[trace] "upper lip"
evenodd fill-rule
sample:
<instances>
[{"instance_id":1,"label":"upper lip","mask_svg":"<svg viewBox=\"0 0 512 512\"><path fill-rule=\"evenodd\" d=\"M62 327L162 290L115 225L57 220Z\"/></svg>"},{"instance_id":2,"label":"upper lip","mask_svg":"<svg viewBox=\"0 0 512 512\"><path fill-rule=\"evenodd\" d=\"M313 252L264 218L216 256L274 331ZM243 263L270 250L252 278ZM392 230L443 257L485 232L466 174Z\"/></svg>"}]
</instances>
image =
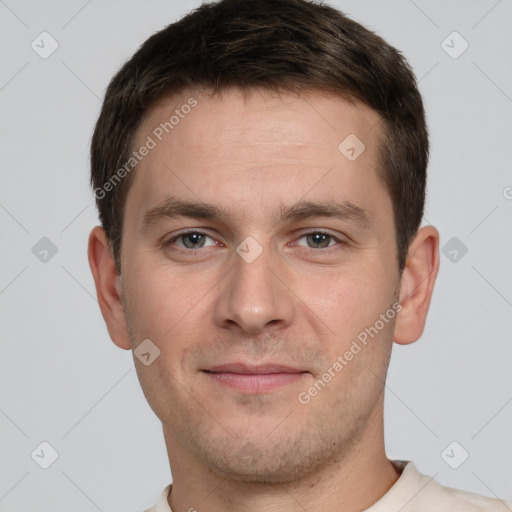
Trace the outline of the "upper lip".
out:
<instances>
[{"instance_id":1,"label":"upper lip","mask_svg":"<svg viewBox=\"0 0 512 512\"><path fill-rule=\"evenodd\" d=\"M229 363L215 366L205 369L205 371L213 373L224 373L247 374L264 374L287 373L302 373L305 371L295 368L276 363L272 363L261 365L254 365L242 363Z\"/></svg>"}]
</instances>

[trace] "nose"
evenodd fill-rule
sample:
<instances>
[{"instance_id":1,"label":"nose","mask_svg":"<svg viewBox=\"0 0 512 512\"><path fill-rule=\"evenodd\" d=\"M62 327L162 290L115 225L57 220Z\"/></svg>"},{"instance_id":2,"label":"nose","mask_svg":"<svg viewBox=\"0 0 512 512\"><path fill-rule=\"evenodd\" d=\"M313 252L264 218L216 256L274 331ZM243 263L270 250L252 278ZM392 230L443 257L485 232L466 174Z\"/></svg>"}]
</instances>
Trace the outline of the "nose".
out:
<instances>
[{"instance_id":1,"label":"nose","mask_svg":"<svg viewBox=\"0 0 512 512\"><path fill-rule=\"evenodd\" d=\"M218 298L215 305L215 320L218 325L224 328L237 329L249 334L266 333L290 325L294 316L293 293L284 283L286 278L277 261L272 261L272 256L269 250L264 250L260 256L253 261L249 262L237 254L233 254L234 263L231 270L220 284Z\"/></svg>"}]
</instances>

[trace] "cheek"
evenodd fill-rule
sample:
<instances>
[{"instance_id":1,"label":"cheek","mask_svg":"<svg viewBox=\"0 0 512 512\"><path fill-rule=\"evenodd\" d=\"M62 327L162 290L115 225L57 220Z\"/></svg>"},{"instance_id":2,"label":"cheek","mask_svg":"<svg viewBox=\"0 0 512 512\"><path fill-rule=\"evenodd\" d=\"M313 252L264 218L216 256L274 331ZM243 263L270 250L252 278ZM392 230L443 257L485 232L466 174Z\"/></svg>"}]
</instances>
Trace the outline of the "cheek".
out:
<instances>
[{"instance_id":1,"label":"cheek","mask_svg":"<svg viewBox=\"0 0 512 512\"><path fill-rule=\"evenodd\" d=\"M339 334L350 334L350 328L359 326L371 320L375 321L374 317L379 315L388 295L387 284L379 279L379 272L376 268L377 261L366 265L352 265L341 268L330 269L314 276L303 276L296 284L299 298L334 331Z\"/></svg>"},{"instance_id":2,"label":"cheek","mask_svg":"<svg viewBox=\"0 0 512 512\"><path fill-rule=\"evenodd\" d=\"M341 373L353 376L359 373L366 373L367 367L375 367L375 372L380 373L381 363L387 361L392 342L394 323L389 319L394 317L396 311L392 311L387 323L383 323L380 319L391 307L394 301L394 275L386 271L385 262L376 256L361 259L359 263L348 265L318 276L302 279L301 290L298 294L305 304L304 315L309 310L314 312L314 321L319 326L318 339L326 353L326 363L333 364L339 356L343 356L348 350L358 354L348 354L350 361L347 368ZM360 349L353 345L354 341L359 344ZM337 382L345 381L342 376Z\"/></svg>"},{"instance_id":3,"label":"cheek","mask_svg":"<svg viewBox=\"0 0 512 512\"><path fill-rule=\"evenodd\" d=\"M205 289L209 289L207 283L198 282L197 278L175 269L171 271L165 264L153 265L145 265L141 262L133 265L133 272L127 274L128 293L132 307L132 312L135 316L139 328L147 331L158 337L165 337L173 327L186 322L191 312L200 301Z\"/></svg>"},{"instance_id":4,"label":"cheek","mask_svg":"<svg viewBox=\"0 0 512 512\"><path fill-rule=\"evenodd\" d=\"M157 382L166 382L174 378L180 381L189 376L189 368L184 365L183 358L187 351L195 348L210 330L207 323L211 317L211 297L208 291L212 289L211 275L208 279L197 274L193 275L186 271L171 270L167 264L145 265L141 262L132 266L133 272L127 274L129 305L129 314L132 327L132 336L137 344L144 339L149 339L160 349L160 355L151 366L155 366L153 373L157 374Z\"/></svg>"}]
</instances>

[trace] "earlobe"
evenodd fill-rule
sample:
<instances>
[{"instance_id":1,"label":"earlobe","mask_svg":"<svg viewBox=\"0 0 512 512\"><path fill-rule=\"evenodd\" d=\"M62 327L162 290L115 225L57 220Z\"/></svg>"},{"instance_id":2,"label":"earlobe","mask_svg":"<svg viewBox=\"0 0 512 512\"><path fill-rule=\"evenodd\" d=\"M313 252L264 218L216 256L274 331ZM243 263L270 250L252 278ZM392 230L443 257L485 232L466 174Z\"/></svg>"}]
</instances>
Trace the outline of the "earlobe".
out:
<instances>
[{"instance_id":1,"label":"earlobe","mask_svg":"<svg viewBox=\"0 0 512 512\"><path fill-rule=\"evenodd\" d=\"M124 307L122 301L122 283L121 278L118 274L107 237L104 229L100 226L96 226L90 233L88 247L88 258L91 271L94 279L99 306L110 336L113 342L119 347L127 350L131 348L127 327Z\"/></svg>"},{"instance_id":2,"label":"earlobe","mask_svg":"<svg viewBox=\"0 0 512 512\"><path fill-rule=\"evenodd\" d=\"M425 226L419 229L409 248L406 264L401 279L399 300L402 308L397 317L394 335L394 341L399 344L409 344L419 339L423 332L430 303L439 267L439 232L432 226Z\"/></svg>"}]
</instances>

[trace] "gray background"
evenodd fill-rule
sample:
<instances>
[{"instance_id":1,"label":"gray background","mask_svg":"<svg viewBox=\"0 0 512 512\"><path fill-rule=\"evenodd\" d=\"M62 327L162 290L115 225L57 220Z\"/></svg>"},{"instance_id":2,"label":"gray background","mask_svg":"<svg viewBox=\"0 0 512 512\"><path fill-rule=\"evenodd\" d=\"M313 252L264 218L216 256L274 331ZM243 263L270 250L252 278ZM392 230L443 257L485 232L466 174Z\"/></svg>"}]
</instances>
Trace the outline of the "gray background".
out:
<instances>
[{"instance_id":1,"label":"gray background","mask_svg":"<svg viewBox=\"0 0 512 512\"><path fill-rule=\"evenodd\" d=\"M160 423L148 406L137 381L131 353L118 349L109 338L99 310L86 255L87 234L97 221L92 194L88 187L88 147L106 84L121 64L152 34L199 4L195 1L30 1L0 0L0 116L1 172L0 205L0 511L140 511L154 503L171 478ZM432 148L425 222L438 227L444 253L427 325L422 340L408 347L395 346L387 385L386 416L386 445L389 458L413 460L419 469L446 485L512 500L512 390L511 363L512 275L512 171L511 167L512 115L512 1L331 0L331 4L368 26L404 52L414 69L426 103ZM45 60L30 47L42 31L48 31L60 46ZM42 469L30 455L46 440L60 455L48 469ZM41 237L49 238L58 251L43 258ZM455 59L465 43L453 31L466 40L470 47ZM470 457L456 469L451 468L463 459L465 449Z\"/></svg>"}]
</instances>

